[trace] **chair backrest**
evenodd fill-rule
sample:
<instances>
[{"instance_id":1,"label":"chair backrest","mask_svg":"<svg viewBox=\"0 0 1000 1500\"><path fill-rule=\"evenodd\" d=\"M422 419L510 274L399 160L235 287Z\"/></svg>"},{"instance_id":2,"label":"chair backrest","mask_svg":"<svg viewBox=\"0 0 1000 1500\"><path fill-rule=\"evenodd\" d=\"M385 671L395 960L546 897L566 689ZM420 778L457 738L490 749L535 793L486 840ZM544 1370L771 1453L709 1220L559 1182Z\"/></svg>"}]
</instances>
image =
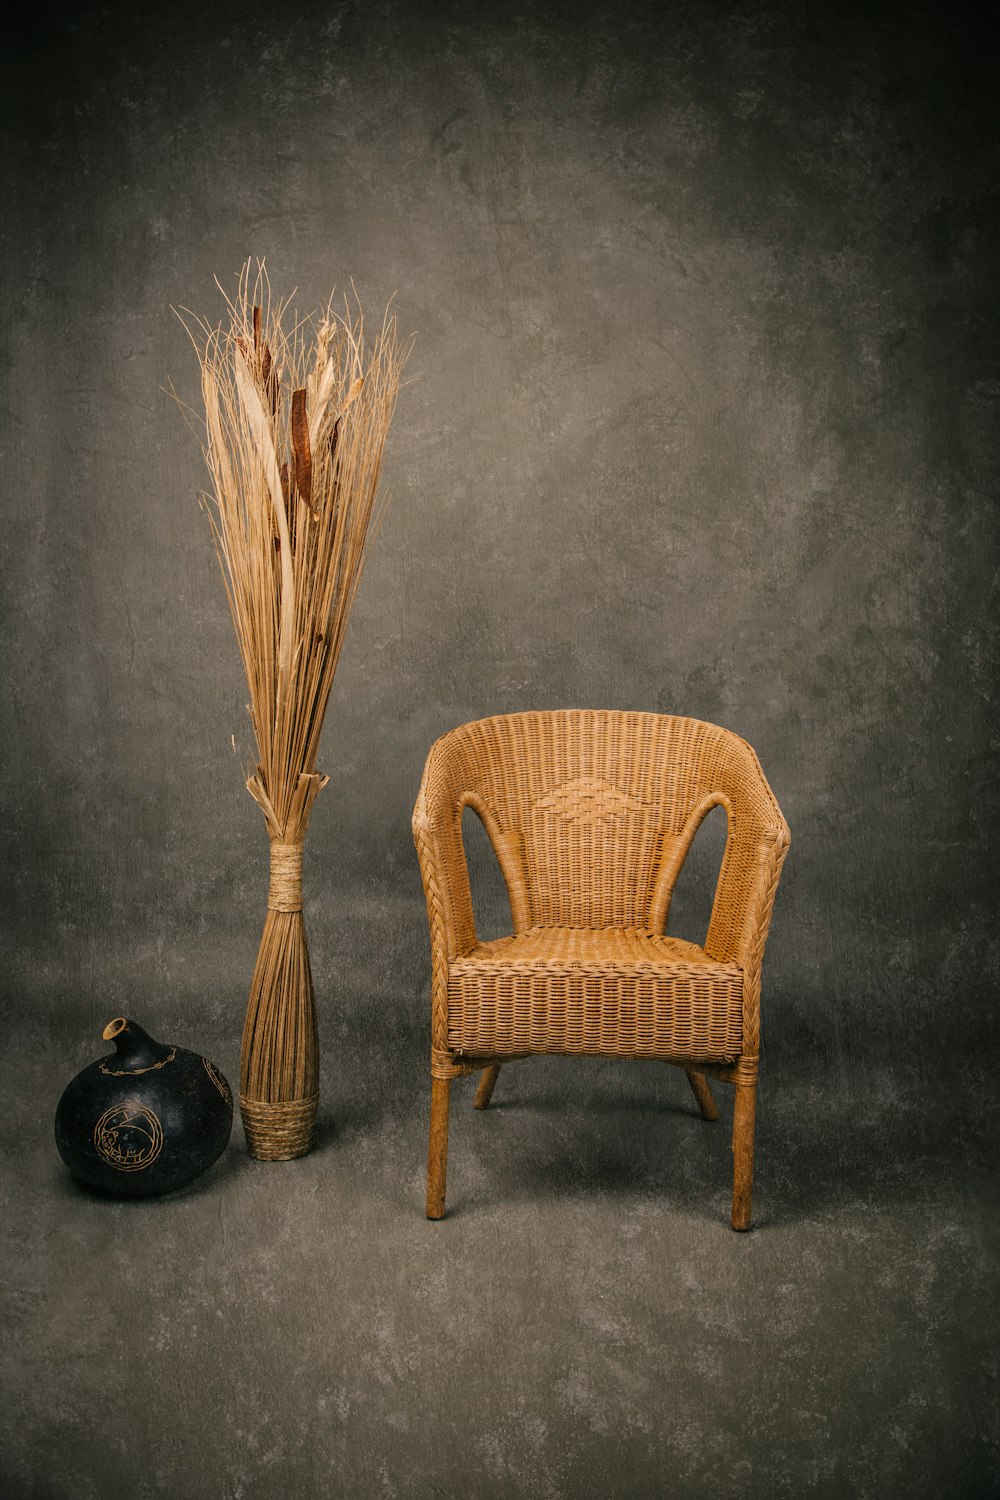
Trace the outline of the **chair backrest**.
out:
<instances>
[{"instance_id":1,"label":"chair backrest","mask_svg":"<svg viewBox=\"0 0 1000 1500\"><path fill-rule=\"evenodd\" d=\"M647 927L662 931L676 877L699 824L713 805L724 805L730 825L706 950L722 958L736 952L759 862L759 838L784 822L752 748L730 730L689 718L616 711L556 711L497 716L464 725L440 739L434 751L448 757L450 786L462 788L460 801L480 813L508 883L515 931L528 926Z\"/></svg>"}]
</instances>

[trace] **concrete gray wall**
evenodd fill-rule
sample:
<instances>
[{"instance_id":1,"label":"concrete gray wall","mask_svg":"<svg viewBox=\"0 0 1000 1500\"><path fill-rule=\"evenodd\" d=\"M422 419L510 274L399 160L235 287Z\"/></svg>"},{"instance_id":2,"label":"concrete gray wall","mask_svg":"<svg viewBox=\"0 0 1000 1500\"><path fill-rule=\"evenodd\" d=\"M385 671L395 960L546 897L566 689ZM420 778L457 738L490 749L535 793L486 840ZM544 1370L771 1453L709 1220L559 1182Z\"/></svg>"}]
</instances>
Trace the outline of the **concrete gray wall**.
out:
<instances>
[{"instance_id":1,"label":"concrete gray wall","mask_svg":"<svg viewBox=\"0 0 1000 1500\"><path fill-rule=\"evenodd\" d=\"M845 4L465 5L247 3L38 7L5 32L0 218L4 708L0 749L2 996L0 1490L17 1500L311 1496L601 1497L978 1497L996 1493L995 1084L997 398L995 53L955 6ZM478 714L549 704L676 710L731 725L755 744L794 832L766 966L754 1235L730 1234L725 1123L704 1128L672 1069L544 1059L505 1071L488 1115L455 1089L448 1220L422 1218L430 959L409 818L426 750L438 732ZM244 729L239 662L198 494L203 463L165 387L197 399L195 361L170 305L220 312L213 274L228 282L250 254L309 308L351 276L373 314L395 290L401 327L418 335L387 458L394 503L363 582L332 702L321 765L333 776L310 826L305 884L324 1062L317 1150L295 1165L263 1167L234 1147L190 1192L142 1207L92 1199L63 1172L51 1142L52 1109L67 1078L99 1053L99 1026L124 1009L162 1038L198 1048L236 1081L243 1006L264 912L266 839L229 744ZM703 933L720 829L707 828L671 920L687 936ZM498 874L471 840L484 931L504 922Z\"/></svg>"},{"instance_id":2,"label":"concrete gray wall","mask_svg":"<svg viewBox=\"0 0 1000 1500\"><path fill-rule=\"evenodd\" d=\"M988 1028L996 975L995 766L997 338L990 296L997 162L985 50L937 11L918 6L684 5L614 8L427 5L48 9L24 23L8 56L3 218L4 655L7 683L1 778L8 1017L79 1038L126 1004L181 1037L208 1026L238 1042L245 988L263 914L265 839L229 744L243 733L243 689L220 581L195 496L204 479L199 452L164 387L196 400L195 364L171 304L218 313L213 273L229 283L246 255L266 256L273 283L310 307L351 276L373 314L394 291L402 330L418 334L387 460L393 504L364 582L331 704L321 765L333 778L312 819L307 902L325 1038L358 1024L424 1036L427 970L399 972L393 955L419 950L424 916L407 823L425 752L438 732L478 714L535 706L623 706L684 712L733 726L756 746L794 832L764 980L768 1043L811 1049L858 1090L913 1036L936 1047ZM481 865L484 921L497 926L497 884ZM704 920L694 895L678 919Z\"/></svg>"}]
</instances>

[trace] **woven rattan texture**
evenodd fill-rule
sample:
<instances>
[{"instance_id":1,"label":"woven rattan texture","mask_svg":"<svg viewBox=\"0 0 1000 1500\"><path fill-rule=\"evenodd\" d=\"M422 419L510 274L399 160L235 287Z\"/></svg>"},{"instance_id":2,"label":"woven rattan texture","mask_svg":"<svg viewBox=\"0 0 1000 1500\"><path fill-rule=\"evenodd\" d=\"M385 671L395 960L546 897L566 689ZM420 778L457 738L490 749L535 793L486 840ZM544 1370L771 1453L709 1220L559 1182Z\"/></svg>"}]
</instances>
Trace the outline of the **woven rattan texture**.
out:
<instances>
[{"instance_id":1,"label":"woven rattan texture","mask_svg":"<svg viewBox=\"0 0 1000 1500\"><path fill-rule=\"evenodd\" d=\"M724 1063L758 1056L760 964L777 881L788 842L787 827L751 747L730 731L701 721L653 714L572 711L508 715L469 723L442 737L431 749L414 815L414 831L427 897L433 953L432 1001L434 1057L549 1052L702 1057ZM726 808L729 832L704 949L662 937L676 877L702 818L717 804ZM460 827L466 805L479 813L496 851L510 895L515 938L477 945Z\"/></svg>"},{"instance_id":2,"label":"woven rattan texture","mask_svg":"<svg viewBox=\"0 0 1000 1500\"><path fill-rule=\"evenodd\" d=\"M454 961L449 972L448 1041L455 1055L505 1054L525 1045L533 1051L557 1053L607 1053L626 1056L735 1058L741 1047L742 972L738 966L714 964L699 947L640 929L535 928L520 936L478 945L468 957Z\"/></svg>"}]
</instances>

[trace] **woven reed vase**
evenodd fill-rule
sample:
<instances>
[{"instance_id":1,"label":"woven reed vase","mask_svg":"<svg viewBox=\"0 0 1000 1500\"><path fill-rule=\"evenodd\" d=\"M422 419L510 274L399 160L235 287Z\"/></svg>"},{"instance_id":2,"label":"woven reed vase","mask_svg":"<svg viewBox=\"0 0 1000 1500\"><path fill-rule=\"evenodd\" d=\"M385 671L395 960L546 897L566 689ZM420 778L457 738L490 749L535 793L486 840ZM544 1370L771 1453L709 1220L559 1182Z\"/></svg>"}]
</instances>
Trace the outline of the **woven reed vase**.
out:
<instances>
[{"instance_id":1,"label":"woven reed vase","mask_svg":"<svg viewBox=\"0 0 1000 1500\"><path fill-rule=\"evenodd\" d=\"M228 308L228 327L182 314L200 362L205 415L204 452L213 488L203 499L225 584L247 684L257 763L246 784L265 817L272 852L268 909L248 1001L241 1056L240 1102L248 1150L259 1159L277 1161L302 1156L311 1146L318 1101L318 1040L313 987L302 915L302 848L312 804L328 778L315 771L325 712L377 510L383 451L408 346L397 343L395 320L388 309L374 338L364 336L364 317L352 291L339 312L330 301L323 313L302 319L284 302L273 302L262 262L253 276L247 260Z\"/></svg>"},{"instance_id":2,"label":"woven reed vase","mask_svg":"<svg viewBox=\"0 0 1000 1500\"><path fill-rule=\"evenodd\" d=\"M240 1108L248 1150L258 1160L281 1161L304 1155L311 1147L318 1104L319 1045L313 984L302 911L302 859L304 838L313 801L330 778L314 773L300 776L289 817L283 827L277 823L259 773L247 782L248 789L264 810L270 842L270 876L266 919L250 989L241 1050Z\"/></svg>"}]
</instances>

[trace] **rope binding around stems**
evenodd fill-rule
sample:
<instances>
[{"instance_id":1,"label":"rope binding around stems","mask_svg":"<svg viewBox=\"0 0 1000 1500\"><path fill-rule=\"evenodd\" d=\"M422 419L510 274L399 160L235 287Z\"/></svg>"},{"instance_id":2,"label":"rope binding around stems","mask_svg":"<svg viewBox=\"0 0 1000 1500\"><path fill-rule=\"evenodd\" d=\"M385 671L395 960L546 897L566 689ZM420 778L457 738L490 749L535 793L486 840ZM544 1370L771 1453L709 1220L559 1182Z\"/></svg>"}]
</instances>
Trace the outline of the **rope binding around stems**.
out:
<instances>
[{"instance_id":1,"label":"rope binding around stems","mask_svg":"<svg viewBox=\"0 0 1000 1500\"><path fill-rule=\"evenodd\" d=\"M256 1158L263 1161L284 1161L306 1154L310 1150L318 1102L318 1094L314 1093L303 1099L274 1103L251 1099L240 1092L240 1108L247 1139Z\"/></svg>"},{"instance_id":2,"label":"rope binding around stems","mask_svg":"<svg viewBox=\"0 0 1000 1500\"><path fill-rule=\"evenodd\" d=\"M303 846L301 842L289 843L273 840L270 846L270 878L268 898L268 910L291 913L302 911L302 862Z\"/></svg>"}]
</instances>

